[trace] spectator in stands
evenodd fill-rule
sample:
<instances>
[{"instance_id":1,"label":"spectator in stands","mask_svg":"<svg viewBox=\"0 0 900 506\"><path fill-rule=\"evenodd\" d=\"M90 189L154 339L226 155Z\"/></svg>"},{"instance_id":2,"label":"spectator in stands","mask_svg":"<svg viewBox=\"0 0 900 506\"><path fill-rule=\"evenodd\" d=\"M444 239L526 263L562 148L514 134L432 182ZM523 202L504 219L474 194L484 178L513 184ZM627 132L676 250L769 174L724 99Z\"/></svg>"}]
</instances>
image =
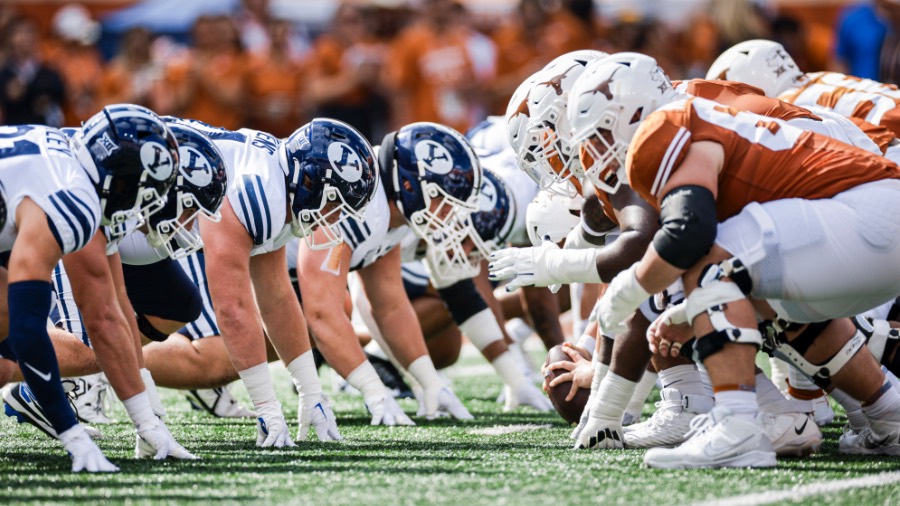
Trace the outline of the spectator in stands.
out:
<instances>
[{"instance_id":1,"label":"spectator in stands","mask_svg":"<svg viewBox=\"0 0 900 506\"><path fill-rule=\"evenodd\" d=\"M100 24L94 20L86 8L77 4L69 4L58 10L54 15L52 21L52 38L45 43L44 52L45 61L59 72L65 84L67 95L64 106L65 124L69 126L77 126L96 112L96 103L103 70L103 62L96 44L100 35Z\"/></svg>"},{"instance_id":2,"label":"spectator in stands","mask_svg":"<svg viewBox=\"0 0 900 506\"><path fill-rule=\"evenodd\" d=\"M227 16L201 16L195 22L192 32L194 47L182 60L174 62L168 69L166 80L175 100L171 105L160 112L201 120L213 125L235 130L243 126L245 103L245 77L247 62L233 21Z\"/></svg>"},{"instance_id":3,"label":"spectator in stands","mask_svg":"<svg viewBox=\"0 0 900 506\"><path fill-rule=\"evenodd\" d=\"M469 55L467 30L461 25L458 9L452 0L423 0L419 20L403 30L393 43L385 67L385 82L390 89L393 109L393 122L396 127L414 121L433 121L448 125L464 132L477 121L479 83L477 79L475 69Z\"/></svg>"},{"instance_id":4,"label":"spectator in stands","mask_svg":"<svg viewBox=\"0 0 900 506\"><path fill-rule=\"evenodd\" d=\"M308 77L307 67L299 60L291 56L289 44L293 25L288 20L272 19L269 23L269 38L270 42L267 52L251 55L247 78L247 115L249 127L268 132L279 137L286 137L305 122L307 104L303 102L304 94L304 84Z\"/></svg>"},{"instance_id":5,"label":"spectator in stands","mask_svg":"<svg viewBox=\"0 0 900 506\"><path fill-rule=\"evenodd\" d=\"M329 30L315 41L309 62L310 76L305 96L315 108L317 115L335 118L346 122L357 128L364 136L377 142L372 136L379 128L378 124L384 120L386 106L379 89L379 70L383 65L387 48L374 36L378 26L371 21L366 8L355 3L343 2L337 9Z\"/></svg>"},{"instance_id":6,"label":"spectator in stands","mask_svg":"<svg viewBox=\"0 0 900 506\"><path fill-rule=\"evenodd\" d=\"M146 106L154 109L159 106L154 102L154 92L157 84L161 78L163 70L159 64L153 60L151 55L152 35L146 28L137 27L129 30L122 37L117 56L111 60L104 70L100 83L99 100L102 105L114 103L133 103Z\"/></svg>"},{"instance_id":7,"label":"spectator in stands","mask_svg":"<svg viewBox=\"0 0 900 506\"><path fill-rule=\"evenodd\" d=\"M29 124L42 124L57 127L63 126L63 116L62 107L66 97L65 86L60 74L45 64L39 54L37 30L34 21L28 18L19 18L9 23L3 42L5 47L6 60L0 70L0 107L4 124L10 125Z\"/></svg>"},{"instance_id":8,"label":"spectator in stands","mask_svg":"<svg viewBox=\"0 0 900 506\"><path fill-rule=\"evenodd\" d=\"M885 83L900 84L900 2L889 0L878 0L879 9L884 13L884 18L887 22L888 26L880 52L879 69L878 80Z\"/></svg>"},{"instance_id":9,"label":"spectator in stands","mask_svg":"<svg viewBox=\"0 0 900 506\"><path fill-rule=\"evenodd\" d=\"M566 9L549 10L541 0L520 0L519 4L508 22L502 25L496 32L494 38L497 48L497 77L492 87L493 109L496 113L504 112L507 100L521 82L557 56L578 49L587 49L593 47L593 41L587 24L577 18Z\"/></svg>"},{"instance_id":10,"label":"spectator in stands","mask_svg":"<svg viewBox=\"0 0 900 506\"><path fill-rule=\"evenodd\" d=\"M879 79L879 62L881 51L889 25L886 10L879 9L877 3L889 8L888 1L862 1L847 7L841 13L837 24L835 36L836 40L835 49L836 63L835 67L840 70L859 77L874 79Z\"/></svg>"}]
</instances>

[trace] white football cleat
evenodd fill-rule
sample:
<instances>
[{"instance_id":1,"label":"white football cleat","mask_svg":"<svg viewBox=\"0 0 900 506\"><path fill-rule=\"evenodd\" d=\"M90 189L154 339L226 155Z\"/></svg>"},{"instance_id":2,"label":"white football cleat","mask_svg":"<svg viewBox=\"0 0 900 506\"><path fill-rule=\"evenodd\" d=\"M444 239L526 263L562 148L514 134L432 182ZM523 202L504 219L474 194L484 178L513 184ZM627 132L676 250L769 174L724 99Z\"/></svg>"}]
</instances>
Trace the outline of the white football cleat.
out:
<instances>
[{"instance_id":1,"label":"white football cleat","mask_svg":"<svg viewBox=\"0 0 900 506\"><path fill-rule=\"evenodd\" d=\"M278 448L296 446L291 438L289 429L283 414L280 403L276 401L274 403L257 407L257 427L258 431L256 445L259 447L273 447Z\"/></svg>"},{"instance_id":2,"label":"white football cleat","mask_svg":"<svg viewBox=\"0 0 900 506\"><path fill-rule=\"evenodd\" d=\"M321 394L310 394L300 397L298 440L305 441L311 426L315 429L317 436L320 441L340 441L342 437L338 429L335 416L331 408L331 403L325 395Z\"/></svg>"},{"instance_id":3,"label":"white football cleat","mask_svg":"<svg viewBox=\"0 0 900 506\"><path fill-rule=\"evenodd\" d=\"M680 391L674 388L663 388L661 392L661 401L656 403L657 409L648 421L626 427L624 437L625 446L629 448L641 448L670 447L678 445L684 442L691 427L691 422L695 417L709 412L714 407L714 400L710 397L695 395L682 395Z\"/></svg>"},{"instance_id":4,"label":"white football cleat","mask_svg":"<svg viewBox=\"0 0 900 506\"><path fill-rule=\"evenodd\" d=\"M34 426L52 438L60 439L55 430L45 416L41 407L34 398L26 383L21 383L11 383L2 388L2 397L5 404L5 411L6 415L17 419L18 423L28 423ZM81 424L82 429L93 439L102 439L102 433L96 428Z\"/></svg>"},{"instance_id":5,"label":"white football cleat","mask_svg":"<svg viewBox=\"0 0 900 506\"><path fill-rule=\"evenodd\" d=\"M641 423L641 413L631 413L626 411L623 416L622 423L623 427L628 427L637 424Z\"/></svg>"},{"instance_id":6,"label":"white football cleat","mask_svg":"<svg viewBox=\"0 0 900 506\"><path fill-rule=\"evenodd\" d=\"M256 416L253 412L239 404L233 396L227 386L211 389L207 389L189 390L187 394L188 399L194 409L203 410L218 418L252 418Z\"/></svg>"},{"instance_id":7,"label":"white football cleat","mask_svg":"<svg viewBox=\"0 0 900 506\"><path fill-rule=\"evenodd\" d=\"M591 416L590 415L587 422L577 436L573 449L624 449L623 432L621 422L616 420L612 420Z\"/></svg>"},{"instance_id":8,"label":"white football cleat","mask_svg":"<svg viewBox=\"0 0 900 506\"><path fill-rule=\"evenodd\" d=\"M109 387L109 383L104 374L100 373L78 377L62 378L62 384L79 420L93 424L109 424L114 422L106 415L107 405L107 395Z\"/></svg>"},{"instance_id":9,"label":"white football cleat","mask_svg":"<svg viewBox=\"0 0 900 506\"><path fill-rule=\"evenodd\" d=\"M822 435L811 414L796 412L774 413L764 412L761 417L767 434L778 457L804 457L816 452L820 449L822 442Z\"/></svg>"},{"instance_id":10,"label":"white football cleat","mask_svg":"<svg viewBox=\"0 0 900 506\"><path fill-rule=\"evenodd\" d=\"M707 414L697 416L691 423L692 427L687 440L677 448L654 448L647 451L644 458L645 465L654 468L668 469L738 467L774 467L776 463L776 455L759 417L753 421L746 421L736 416L725 406L716 406Z\"/></svg>"},{"instance_id":11,"label":"white football cleat","mask_svg":"<svg viewBox=\"0 0 900 506\"><path fill-rule=\"evenodd\" d=\"M60 434L59 438L66 450L72 458L72 472L79 472L84 471L92 473L105 472L118 472L119 468L108 461L99 448L85 430L81 423L76 425Z\"/></svg>"},{"instance_id":12,"label":"white football cleat","mask_svg":"<svg viewBox=\"0 0 900 506\"><path fill-rule=\"evenodd\" d=\"M797 399L788 393L784 396L790 400L796 400L800 402L809 402L812 406L812 411L815 423L820 427L824 427L831 424L833 422L835 414L828 400L828 396L824 395L808 400Z\"/></svg>"},{"instance_id":13,"label":"white football cleat","mask_svg":"<svg viewBox=\"0 0 900 506\"><path fill-rule=\"evenodd\" d=\"M528 406L540 412L549 412L554 410L552 403L549 398L544 395L542 391L529 381L520 385L518 389L514 390L508 385L504 385L504 404L503 411L507 412L511 411L520 406Z\"/></svg>"},{"instance_id":14,"label":"white football cleat","mask_svg":"<svg viewBox=\"0 0 900 506\"><path fill-rule=\"evenodd\" d=\"M189 452L176 441L163 421L156 416L154 422L147 424L142 424L137 430L135 455L137 459L146 458L152 458L156 460L162 460L171 457L171 458L189 460L196 460L199 458Z\"/></svg>"},{"instance_id":15,"label":"white football cleat","mask_svg":"<svg viewBox=\"0 0 900 506\"><path fill-rule=\"evenodd\" d=\"M895 421L875 420L870 420L870 424L857 433L845 427L844 433L841 437L839 443L839 453L858 455L877 455L900 456L900 423Z\"/></svg>"},{"instance_id":16,"label":"white football cleat","mask_svg":"<svg viewBox=\"0 0 900 506\"><path fill-rule=\"evenodd\" d=\"M406 414L392 396L388 394L377 396L376 398L365 399L365 406L372 415L371 425L376 425L395 426L399 425L406 426L415 426L415 424Z\"/></svg>"}]
</instances>

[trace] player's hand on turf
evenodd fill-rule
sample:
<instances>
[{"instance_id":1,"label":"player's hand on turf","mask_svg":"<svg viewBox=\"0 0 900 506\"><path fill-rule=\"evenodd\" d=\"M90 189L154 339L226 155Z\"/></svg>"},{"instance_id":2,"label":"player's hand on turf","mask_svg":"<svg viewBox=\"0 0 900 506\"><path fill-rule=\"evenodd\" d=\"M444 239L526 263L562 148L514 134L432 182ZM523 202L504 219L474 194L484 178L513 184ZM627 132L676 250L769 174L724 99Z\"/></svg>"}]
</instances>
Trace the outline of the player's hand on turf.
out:
<instances>
[{"instance_id":1,"label":"player's hand on turf","mask_svg":"<svg viewBox=\"0 0 900 506\"><path fill-rule=\"evenodd\" d=\"M372 414L371 425L377 425L394 426L398 425L407 426L414 426L415 424L405 413L393 397L387 394L383 394L375 398L365 399L365 404L370 413Z\"/></svg>"},{"instance_id":2,"label":"player's hand on turf","mask_svg":"<svg viewBox=\"0 0 900 506\"><path fill-rule=\"evenodd\" d=\"M558 245L549 240L545 240L539 247L507 248L496 251L491 254L488 267L490 280L495 281L510 279L506 287L507 291L512 291L525 286L548 286L557 283L546 264L548 255L561 251Z\"/></svg>"},{"instance_id":3,"label":"player's hand on turf","mask_svg":"<svg viewBox=\"0 0 900 506\"><path fill-rule=\"evenodd\" d=\"M102 452L89 435L81 424L77 424L59 435L59 438L66 450L72 458L72 472L79 472L84 471L92 473L105 472L118 472L119 468L108 461Z\"/></svg>"},{"instance_id":4,"label":"player's hand on turf","mask_svg":"<svg viewBox=\"0 0 900 506\"><path fill-rule=\"evenodd\" d=\"M589 416L587 422L576 438L574 449L620 449L624 448L623 429L622 431L621 421L613 421L597 417ZM587 406L584 412L589 412Z\"/></svg>"},{"instance_id":5,"label":"player's hand on turf","mask_svg":"<svg viewBox=\"0 0 900 506\"><path fill-rule=\"evenodd\" d=\"M625 328L623 323L639 306L642 302L650 297L649 293L641 286L636 277L637 263L628 269L618 274L612 281L591 314L590 320L599 322L601 329L606 333L613 335L621 333Z\"/></svg>"},{"instance_id":6,"label":"player's hand on turf","mask_svg":"<svg viewBox=\"0 0 900 506\"><path fill-rule=\"evenodd\" d=\"M467 409L449 387L445 386L439 391L438 400L438 411L446 413L458 420L471 420L475 418Z\"/></svg>"},{"instance_id":7,"label":"player's hand on turf","mask_svg":"<svg viewBox=\"0 0 900 506\"><path fill-rule=\"evenodd\" d=\"M647 338L650 350L656 355L678 357L680 346L672 347L672 344L677 343L681 344L693 337L693 332L686 315L686 301L668 308L653 321L647 331Z\"/></svg>"},{"instance_id":8,"label":"player's hand on turf","mask_svg":"<svg viewBox=\"0 0 900 506\"><path fill-rule=\"evenodd\" d=\"M503 410L507 412L512 410L519 406L528 406L540 412L548 412L554 409L550 399L543 394L540 389L529 382L521 384L518 388L514 389L508 385L505 386L505 397Z\"/></svg>"},{"instance_id":9,"label":"player's hand on turf","mask_svg":"<svg viewBox=\"0 0 900 506\"><path fill-rule=\"evenodd\" d=\"M579 388L589 389L593 380L594 372L591 360L585 358L583 354L575 347L568 343L564 343L561 349L573 360L571 361L561 361L548 364L544 369L548 371L563 369L565 372L556 376L553 380L548 382L545 376L544 390L549 392L549 389L567 381L571 381L572 385L569 392L566 397L565 401L571 401L575 396Z\"/></svg>"},{"instance_id":10,"label":"player's hand on turf","mask_svg":"<svg viewBox=\"0 0 900 506\"><path fill-rule=\"evenodd\" d=\"M258 433L256 445L260 447L272 447L279 448L296 446L291 438L289 428L282 412L281 405L276 401L274 403L255 407L257 415L257 425Z\"/></svg>"},{"instance_id":11,"label":"player's hand on turf","mask_svg":"<svg viewBox=\"0 0 900 506\"><path fill-rule=\"evenodd\" d=\"M306 440L310 427L314 427L319 441L340 441L342 437L338 429L335 416L331 408L330 402L324 394L319 393L301 396L300 405L300 414L298 438L301 441Z\"/></svg>"},{"instance_id":12,"label":"player's hand on turf","mask_svg":"<svg viewBox=\"0 0 900 506\"><path fill-rule=\"evenodd\" d=\"M153 423L143 424L137 429L137 438L135 454L137 458L152 458L156 460L162 460L168 457L179 459L194 460L199 458L189 452L176 441L163 421L156 417Z\"/></svg>"}]
</instances>

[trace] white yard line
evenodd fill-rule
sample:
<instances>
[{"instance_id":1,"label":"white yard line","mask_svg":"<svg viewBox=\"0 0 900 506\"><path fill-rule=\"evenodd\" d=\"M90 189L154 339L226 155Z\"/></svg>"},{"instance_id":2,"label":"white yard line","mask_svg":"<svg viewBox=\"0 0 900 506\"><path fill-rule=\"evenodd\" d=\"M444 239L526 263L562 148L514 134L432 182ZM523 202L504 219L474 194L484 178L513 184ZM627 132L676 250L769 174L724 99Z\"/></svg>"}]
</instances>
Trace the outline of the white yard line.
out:
<instances>
[{"instance_id":1,"label":"white yard line","mask_svg":"<svg viewBox=\"0 0 900 506\"><path fill-rule=\"evenodd\" d=\"M884 486L900 482L900 472L886 472L859 478L826 481L799 486L787 490L777 491L772 491L722 498L695 504L695 506L712 506L716 505L739 506L752 506L790 501L797 501L812 496L833 493L853 489Z\"/></svg>"},{"instance_id":2,"label":"white yard line","mask_svg":"<svg viewBox=\"0 0 900 506\"><path fill-rule=\"evenodd\" d=\"M467 430L468 434L492 436L496 436L514 433L523 432L546 429L553 426L549 424L535 425L537 424L516 424L514 425L500 425L486 428Z\"/></svg>"}]
</instances>

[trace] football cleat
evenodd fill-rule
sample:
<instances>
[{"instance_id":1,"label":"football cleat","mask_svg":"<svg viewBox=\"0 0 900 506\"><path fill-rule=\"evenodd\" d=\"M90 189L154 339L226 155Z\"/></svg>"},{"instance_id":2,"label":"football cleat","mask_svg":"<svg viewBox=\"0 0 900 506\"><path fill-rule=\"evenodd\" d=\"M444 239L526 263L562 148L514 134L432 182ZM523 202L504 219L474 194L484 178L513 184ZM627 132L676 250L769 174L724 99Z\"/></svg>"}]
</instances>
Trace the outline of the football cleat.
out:
<instances>
[{"instance_id":1,"label":"football cleat","mask_svg":"<svg viewBox=\"0 0 900 506\"><path fill-rule=\"evenodd\" d=\"M633 448L670 447L684 443L691 428L691 422L695 417L709 412L714 404L714 400L709 397L694 395L682 395L680 391L674 388L663 388L661 392L661 401L656 403L657 409L648 421L629 426L625 430L624 439L626 447Z\"/></svg>"},{"instance_id":2,"label":"football cleat","mask_svg":"<svg viewBox=\"0 0 900 506\"><path fill-rule=\"evenodd\" d=\"M10 383L2 389L2 397L5 404L5 411L6 415L17 419L17 423L29 423L54 439L60 439L49 421L45 416L41 407L36 401L26 383ZM82 426L83 430L93 439L102 439L102 432L90 426Z\"/></svg>"},{"instance_id":3,"label":"football cleat","mask_svg":"<svg viewBox=\"0 0 900 506\"><path fill-rule=\"evenodd\" d=\"M62 384L79 420L86 423L97 424L109 424L114 422L106 415L107 405L107 396L109 384L103 372L95 374L77 377L63 378Z\"/></svg>"},{"instance_id":4,"label":"football cleat","mask_svg":"<svg viewBox=\"0 0 900 506\"><path fill-rule=\"evenodd\" d=\"M623 427L627 427L632 426L641 422L641 413L631 413L626 411L623 416L622 423Z\"/></svg>"},{"instance_id":5,"label":"football cleat","mask_svg":"<svg viewBox=\"0 0 900 506\"><path fill-rule=\"evenodd\" d=\"M118 472L119 468L108 461L101 451L81 424L77 424L62 433L59 438L66 450L72 458L72 472L77 472L84 471L93 473L100 472Z\"/></svg>"},{"instance_id":6,"label":"football cleat","mask_svg":"<svg viewBox=\"0 0 900 506\"><path fill-rule=\"evenodd\" d=\"M816 424L820 427L824 427L831 424L834 418L834 412L828 400L827 395L822 395L808 400L812 405L813 416ZM790 392L785 395L787 399L803 401L802 400L792 396Z\"/></svg>"},{"instance_id":7,"label":"football cleat","mask_svg":"<svg viewBox=\"0 0 900 506\"><path fill-rule=\"evenodd\" d=\"M778 457L804 457L816 452L820 449L822 442L822 435L811 414L797 412L775 413L764 412L761 416L765 430Z\"/></svg>"},{"instance_id":8,"label":"football cleat","mask_svg":"<svg viewBox=\"0 0 900 506\"><path fill-rule=\"evenodd\" d=\"M193 409L206 411L215 417L222 418L252 418L256 416L253 412L239 404L232 395L228 386L211 389L188 390L187 398Z\"/></svg>"},{"instance_id":9,"label":"football cleat","mask_svg":"<svg viewBox=\"0 0 900 506\"><path fill-rule=\"evenodd\" d=\"M507 412L511 411L520 406L527 406L541 412L549 412L555 410L549 398L542 393L532 382L523 383L515 390L507 384L504 388L504 404L503 411Z\"/></svg>"},{"instance_id":10,"label":"football cleat","mask_svg":"<svg viewBox=\"0 0 900 506\"><path fill-rule=\"evenodd\" d=\"M839 453L857 455L877 455L900 456L900 423L895 421L877 420L870 420L870 425L857 432L845 427L839 442Z\"/></svg>"},{"instance_id":11,"label":"football cleat","mask_svg":"<svg viewBox=\"0 0 900 506\"><path fill-rule=\"evenodd\" d=\"M758 417L752 421L743 420L735 415L725 406L716 406L707 414L695 416L685 442L676 448L654 448L647 451L643 461L648 467L666 469L740 467L774 467L776 463L776 454L765 431L762 420Z\"/></svg>"}]
</instances>

